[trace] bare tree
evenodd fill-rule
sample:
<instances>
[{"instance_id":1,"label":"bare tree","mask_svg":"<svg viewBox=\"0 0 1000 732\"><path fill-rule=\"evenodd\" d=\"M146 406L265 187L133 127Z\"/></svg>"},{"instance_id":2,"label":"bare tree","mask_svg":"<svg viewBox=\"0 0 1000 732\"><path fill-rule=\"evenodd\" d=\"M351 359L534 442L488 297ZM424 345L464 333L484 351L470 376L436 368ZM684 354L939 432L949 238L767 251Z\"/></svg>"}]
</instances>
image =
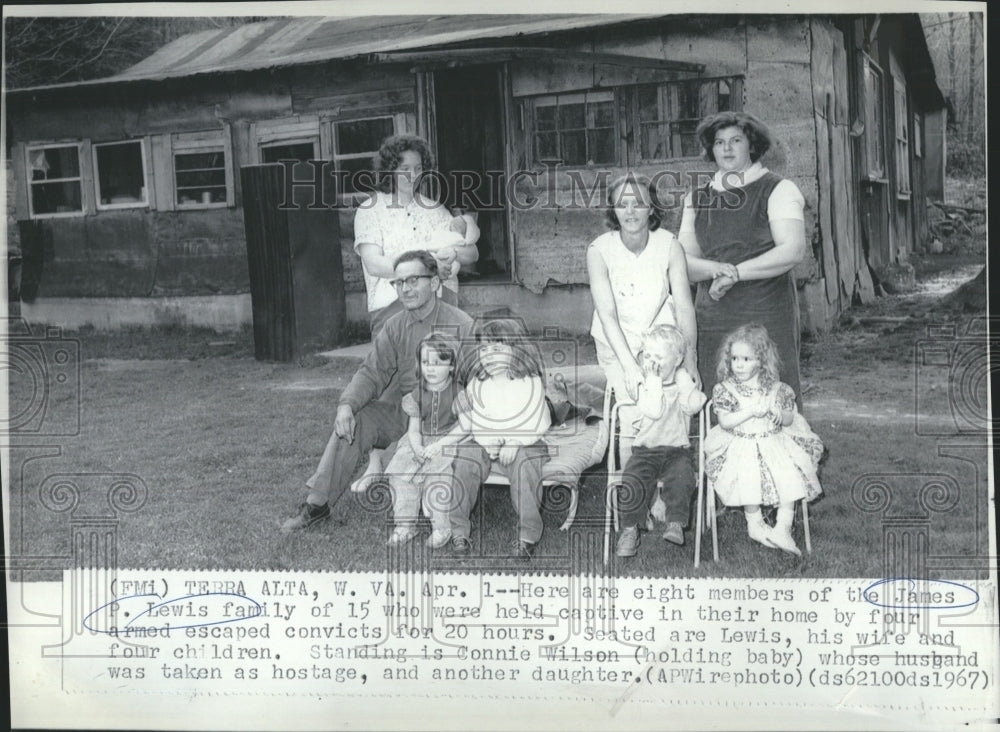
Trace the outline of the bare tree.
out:
<instances>
[{"instance_id":1,"label":"bare tree","mask_svg":"<svg viewBox=\"0 0 1000 732\"><path fill-rule=\"evenodd\" d=\"M4 49L7 88L21 88L39 85L69 82L114 75L145 58L167 43L187 33L215 28L232 27L266 18L165 18L91 16L87 17L8 17L4 24Z\"/></svg>"}]
</instances>

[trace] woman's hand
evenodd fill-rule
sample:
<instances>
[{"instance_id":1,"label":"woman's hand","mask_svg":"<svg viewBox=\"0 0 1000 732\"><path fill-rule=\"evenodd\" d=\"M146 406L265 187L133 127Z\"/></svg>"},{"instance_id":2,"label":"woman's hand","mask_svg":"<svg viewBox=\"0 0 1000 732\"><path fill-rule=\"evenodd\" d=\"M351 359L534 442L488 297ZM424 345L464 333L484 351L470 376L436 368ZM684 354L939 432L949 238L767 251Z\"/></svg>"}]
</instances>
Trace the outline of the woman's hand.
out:
<instances>
[{"instance_id":1,"label":"woman's hand","mask_svg":"<svg viewBox=\"0 0 1000 732\"><path fill-rule=\"evenodd\" d=\"M730 290L737 280L727 275L722 275L714 279L709 289L709 296L714 300L718 301Z\"/></svg>"},{"instance_id":2,"label":"woman's hand","mask_svg":"<svg viewBox=\"0 0 1000 732\"><path fill-rule=\"evenodd\" d=\"M737 270L736 265L726 262L717 262L706 259L705 263L708 267L713 280L723 276L729 277L735 281L739 279L739 275Z\"/></svg>"},{"instance_id":3,"label":"woman's hand","mask_svg":"<svg viewBox=\"0 0 1000 732\"><path fill-rule=\"evenodd\" d=\"M456 261L457 253L453 246L448 246L437 250L432 253L438 263L440 272L445 273L450 273L454 262ZM444 279L449 275L443 274Z\"/></svg>"},{"instance_id":4,"label":"woman's hand","mask_svg":"<svg viewBox=\"0 0 1000 732\"><path fill-rule=\"evenodd\" d=\"M634 401L638 398L639 388L645 379L645 375L642 369L633 359L629 362L622 365L626 387L631 400Z\"/></svg>"},{"instance_id":5,"label":"woman's hand","mask_svg":"<svg viewBox=\"0 0 1000 732\"><path fill-rule=\"evenodd\" d=\"M515 459L519 446L515 445L505 445L500 448L498 455L496 459L504 466L509 466Z\"/></svg>"}]
</instances>

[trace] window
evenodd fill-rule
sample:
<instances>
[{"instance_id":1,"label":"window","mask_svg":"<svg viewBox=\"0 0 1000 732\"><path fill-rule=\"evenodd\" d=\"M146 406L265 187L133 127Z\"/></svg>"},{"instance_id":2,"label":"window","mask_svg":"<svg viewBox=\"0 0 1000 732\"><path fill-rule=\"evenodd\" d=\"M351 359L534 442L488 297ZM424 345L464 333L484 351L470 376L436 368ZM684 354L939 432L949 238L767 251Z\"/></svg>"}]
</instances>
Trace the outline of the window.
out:
<instances>
[{"instance_id":1,"label":"window","mask_svg":"<svg viewBox=\"0 0 1000 732\"><path fill-rule=\"evenodd\" d=\"M202 208L227 206L233 201L232 182L228 163L227 136L222 130L198 133L178 133L173 135L172 148L174 195L174 205L178 208Z\"/></svg>"},{"instance_id":2,"label":"window","mask_svg":"<svg viewBox=\"0 0 1000 732\"><path fill-rule=\"evenodd\" d=\"M176 204L180 206L207 205L226 202L226 171L224 151L220 149L193 153L180 153L174 155Z\"/></svg>"},{"instance_id":3,"label":"window","mask_svg":"<svg viewBox=\"0 0 1000 732\"><path fill-rule=\"evenodd\" d=\"M261 146L261 162L265 164L278 163L283 160L293 159L302 162L316 158L314 142L309 141L303 142L289 142L275 143Z\"/></svg>"},{"instance_id":4,"label":"window","mask_svg":"<svg viewBox=\"0 0 1000 732\"><path fill-rule=\"evenodd\" d=\"M30 213L32 217L70 215L82 213L83 209L81 175L80 144L73 143L68 145L30 146L26 149L30 188L29 199Z\"/></svg>"},{"instance_id":5,"label":"window","mask_svg":"<svg viewBox=\"0 0 1000 732\"><path fill-rule=\"evenodd\" d=\"M141 139L121 142L93 144L97 205L98 209L108 209L139 207L147 205L147 191L145 169L145 150Z\"/></svg>"},{"instance_id":6,"label":"window","mask_svg":"<svg viewBox=\"0 0 1000 732\"><path fill-rule=\"evenodd\" d=\"M357 181L351 180L356 172L371 170L373 159L384 139L394 134L395 127L393 117L379 117L375 118L332 122L334 144L333 159L337 172L346 170L347 174L341 173L339 180L343 182L343 193L365 192L365 186L357 187Z\"/></svg>"},{"instance_id":7,"label":"window","mask_svg":"<svg viewBox=\"0 0 1000 732\"><path fill-rule=\"evenodd\" d=\"M863 56L863 93L862 108L864 112L864 141L863 148L866 162L865 166L866 178L880 180L885 179L885 156L883 138L883 114L884 104L882 72L868 57Z\"/></svg>"},{"instance_id":8,"label":"window","mask_svg":"<svg viewBox=\"0 0 1000 732\"><path fill-rule=\"evenodd\" d=\"M618 164L619 157L615 98L613 90L542 96L530 100L533 123L533 161L560 161L565 165Z\"/></svg>"},{"instance_id":9,"label":"window","mask_svg":"<svg viewBox=\"0 0 1000 732\"><path fill-rule=\"evenodd\" d=\"M913 149L915 157L922 157L923 153L923 134L922 115L919 113L915 113L913 119L913 124L914 128L913 133Z\"/></svg>"},{"instance_id":10,"label":"window","mask_svg":"<svg viewBox=\"0 0 1000 732\"><path fill-rule=\"evenodd\" d=\"M907 100L906 87L900 80L893 77L894 99L894 120L895 124L896 160L897 196L908 197L911 192L909 154L909 133L908 128L909 116Z\"/></svg>"},{"instance_id":11,"label":"window","mask_svg":"<svg viewBox=\"0 0 1000 732\"><path fill-rule=\"evenodd\" d=\"M742 79L733 77L710 79L694 79L654 85L643 85L636 88L633 116L637 119L638 159L644 161L700 157L703 150L694 133L698 125L705 116L721 111L739 111L742 107Z\"/></svg>"}]
</instances>

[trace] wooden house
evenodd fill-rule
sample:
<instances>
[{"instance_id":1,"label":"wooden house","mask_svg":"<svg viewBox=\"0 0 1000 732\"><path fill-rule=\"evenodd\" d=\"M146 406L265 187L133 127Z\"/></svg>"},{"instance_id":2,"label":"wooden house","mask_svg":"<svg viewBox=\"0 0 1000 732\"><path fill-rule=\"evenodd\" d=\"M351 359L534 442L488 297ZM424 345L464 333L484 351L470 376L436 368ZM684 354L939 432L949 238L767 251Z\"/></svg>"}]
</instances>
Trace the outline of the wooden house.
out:
<instances>
[{"instance_id":1,"label":"wooden house","mask_svg":"<svg viewBox=\"0 0 1000 732\"><path fill-rule=\"evenodd\" d=\"M339 208L340 229L329 244L341 248L350 320L365 320L360 263L353 251L352 206L365 199L351 173L365 169L384 135L407 132L427 137L436 152L450 202L477 211L482 232L477 270L464 276L461 299L470 307L508 306L532 323L586 331L591 311L585 263L586 245L604 230L600 186L630 168L663 178L673 192L667 226L676 231L684 189L714 167L704 161L692 131L704 114L727 109L752 111L768 124L779 142L763 162L796 183L804 193L811 258L796 270L806 324L821 329L852 301L873 296L875 283L927 242L926 199L943 193L944 107L918 15L488 15L281 19L183 36L117 77L9 91L6 100L15 211L28 280L22 312L30 319L69 326L174 320L223 327L249 321L251 311L239 168L282 160L325 160L323 206ZM466 201L457 200L461 170L469 174ZM315 167L299 163L296 174L310 180ZM311 189L297 185L294 198L310 201Z\"/></svg>"}]
</instances>

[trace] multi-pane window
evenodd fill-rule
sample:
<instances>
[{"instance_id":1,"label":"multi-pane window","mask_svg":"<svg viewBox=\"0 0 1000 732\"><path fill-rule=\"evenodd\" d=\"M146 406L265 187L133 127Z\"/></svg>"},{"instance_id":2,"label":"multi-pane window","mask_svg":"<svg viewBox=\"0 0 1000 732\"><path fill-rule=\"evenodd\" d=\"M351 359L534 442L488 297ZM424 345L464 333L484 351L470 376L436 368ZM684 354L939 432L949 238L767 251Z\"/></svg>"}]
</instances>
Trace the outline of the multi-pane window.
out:
<instances>
[{"instance_id":1,"label":"multi-pane window","mask_svg":"<svg viewBox=\"0 0 1000 732\"><path fill-rule=\"evenodd\" d=\"M638 130L638 158L643 161L699 157L703 151L695 133L698 124L706 116L722 111L738 111L742 105L742 80L734 77L709 79L692 79L660 84L641 85L635 89L635 112Z\"/></svg>"},{"instance_id":2,"label":"multi-pane window","mask_svg":"<svg viewBox=\"0 0 1000 732\"><path fill-rule=\"evenodd\" d=\"M371 171L373 159L384 139L394 134L394 121L392 117L380 117L375 118L333 122L334 153L333 159L343 185L343 194L364 191L366 187L362 178L360 189L353 177L358 171Z\"/></svg>"},{"instance_id":3,"label":"multi-pane window","mask_svg":"<svg viewBox=\"0 0 1000 732\"><path fill-rule=\"evenodd\" d=\"M909 116L906 91L906 86L893 76L896 167L897 193L902 196L908 196L911 192L909 154L909 135L908 126Z\"/></svg>"},{"instance_id":4,"label":"multi-pane window","mask_svg":"<svg viewBox=\"0 0 1000 732\"><path fill-rule=\"evenodd\" d=\"M225 204L227 200L226 171L226 161L224 148L220 145L217 149L207 148L189 152L174 152L175 190L176 204L181 207L209 206L215 204Z\"/></svg>"},{"instance_id":5,"label":"multi-pane window","mask_svg":"<svg viewBox=\"0 0 1000 732\"><path fill-rule=\"evenodd\" d=\"M560 161L565 165L617 164L619 159L615 97L612 90L535 97L532 101L534 154L533 158L536 162L547 161Z\"/></svg>"},{"instance_id":6,"label":"multi-pane window","mask_svg":"<svg viewBox=\"0 0 1000 732\"><path fill-rule=\"evenodd\" d=\"M884 101L883 78L881 70L865 55L862 60L863 68L863 93L862 108L864 112L864 139L865 167L866 177L873 179L883 179L885 175L885 157L883 137L883 117Z\"/></svg>"},{"instance_id":7,"label":"multi-pane window","mask_svg":"<svg viewBox=\"0 0 1000 732\"><path fill-rule=\"evenodd\" d=\"M98 209L127 208L147 205L147 192L144 144L140 139L119 142L93 144L93 150L96 185L96 198Z\"/></svg>"},{"instance_id":8,"label":"multi-pane window","mask_svg":"<svg viewBox=\"0 0 1000 732\"><path fill-rule=\"evenodd\" d=\"M295 160L303 162L316 158L314 142L310 141L302 142L283 142L261 145L261 162L265 164L278 163L283 160Z\"/></svg>"},{"instance_id":9,"label":"multi-pane window","mask_svg":"<svg viewBox=\"0 0 1000 732\"><path fill-rule=\"evenodd\" d=\"M32 216L53 216L79 213L83 211L81 180L80 145L75 143L70 145L30 146L26 149L29 180L29 198L30 212Z\"/></svg>"}]
</instances>

